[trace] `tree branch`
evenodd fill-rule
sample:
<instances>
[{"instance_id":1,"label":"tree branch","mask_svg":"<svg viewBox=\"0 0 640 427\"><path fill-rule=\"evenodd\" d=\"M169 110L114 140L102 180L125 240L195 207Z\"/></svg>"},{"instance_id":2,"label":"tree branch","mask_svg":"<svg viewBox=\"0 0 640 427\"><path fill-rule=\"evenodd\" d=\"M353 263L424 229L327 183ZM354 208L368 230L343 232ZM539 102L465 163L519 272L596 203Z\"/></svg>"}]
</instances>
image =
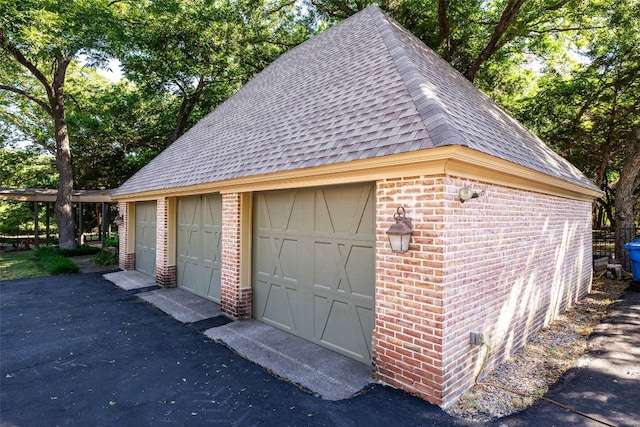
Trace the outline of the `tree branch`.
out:
<instances>
[{"instance_id":1,"label":"tree branch","mask_svg":"<svg viewBox=\"0 0 640 427\"><path fill-rule=\"evenodd\" d=\"M560 9L566 5L571 0L562 0L557 3L546 8L546 10L551 11L555 11Z\"/></svg>"},{"instance_id":2,"label":"tree branch","mask_svg":"<svg viewBox=\"0 0 640 427\"><path fill-rule=\"evenodd\" d=\"M484 49L478 56L472 65L465 71L465 76L469 81L473 82L480 67L488 58L496 52L498 43L520 11L520 9L526 0L509 0L493 33L491 38Z\"/></svg>"},{"instance_id":3,"label":"tree branch","mask_svg":"<svg viewBox=\"0 0 640 427\"><path fill-rule=\"evenodd\" d=\"M345 19L349 17L357 12L348 7L346 3L342 3L332 8L330 8L320 3L321 2L311 0L311 4L317 9L322 10L329 18Z\"/></svg>"},{"instance_id":4,"label":"tree branch","mask_svg":"<svg viewBox=\"0 0 640 427\"><path fill-rule=\"evenodd\" d=\"M50 105L38 97L24 90L10 86L4 85L0 85L0 90L4 90L18 94L24 96L30 100L34 102L41 107L51 116L53 115L52 109L51 109Z\"/></svg>"},{"instance_id":5,"label":"tree branch","mask_svg":"<svg viewBox=\"0 0 640 427\"><path fill-rule=\"evenodd\" d=\"M542 30L529 29L528 32L531 34L538 34L555 33L575 31L582 31L599 29L608 28L604 26L595 26L587 28L581 27L577 27L557 28L553 28Z\"/></svg>"},{"instance_id":6,"label":"tree branch","mask_svg":"<svg viewBox=\"0 0 640 427\"><path fill-rule=\"evenodd\" d=\"M54 95L53 87L49 82L46 77L32 62L28 60L16 46L5 37L4 30L0 29L0 48L1 48L9 53L22 65L29 70L34 77L44 86L48 96L51 99ZM47 112L51 115L51 109L49 108ZM39 103L39 105L43 105Z\"/></svg>"},{"instance_id":7,"label":"tree branch","mask_svg":"<svg viewBox=\"0 0 640 427\"><path fill-rule=\"evenodd\" d=\"M293 1L287 1L282 3L282 4L275 8L267 11L267 15L271 15L280 11L286 7L291 6L292 6L295 4L295 0L291 0Z\"/></svg>"}]
</instances>

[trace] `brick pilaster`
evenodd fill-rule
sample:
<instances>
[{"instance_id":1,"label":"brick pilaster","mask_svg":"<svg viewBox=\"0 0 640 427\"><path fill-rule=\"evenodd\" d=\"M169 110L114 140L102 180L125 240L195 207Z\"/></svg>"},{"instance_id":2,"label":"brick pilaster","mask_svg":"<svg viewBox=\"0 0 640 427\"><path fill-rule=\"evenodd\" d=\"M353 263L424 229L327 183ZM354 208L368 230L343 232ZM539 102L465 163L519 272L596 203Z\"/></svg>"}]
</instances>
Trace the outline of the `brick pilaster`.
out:
<instances>
[{"instance_id":1,"label":"brick pilaster","mask_svg":"<svg viewBox=\"0 0 640 427\"><path fill-rule=\"evenodd\" d=\"M156 262L155 273L156 283L161 286L168 288L177 287L176 266L169 264L169 250L168 239L170 215L169 202L167 198L157 199L156 248Z\"/></svg>"},{"instance_id":2,"label":"brick pilaster","mask_svg":"<svg viewBox=\"0 0 640 427\"><path fill-rule=\"evenodd\" d=\"M118 207L119 214L122 218L123 222L118 228L119 242L118 255L119 253L119 262L118 260L119 267L125 270L131 270L135 269L135 253L129 253L129 244L134 243L128 241L129 222L132 218L129 214L129 204L125 202L119 202Z\"/></svg>"},{"instance_id":3,"label":"brick pilaster","mask_svg":"<svg viewBox=\"0 0 640 427\"><path fill-rule=\"evenodd\" d=\"M221 269L221 305L223 313L234 319L243 320L251 318L252 298L252 290L250 286L243 287L240 281L241 255L241 226L242 214L241 195L238 193L222 194L222 246Z\"/></svg>"},{"instance_id":4,"label":"brick pilaster","mask_svg":"<svg viewBox=\"0 0 640 427\"><path fill-rule=\"evenodd\" d=\"M442 304L443 294L443 249L441 243L442 223L443 186L441 178L418 178L377 181L376 196L376 312L373 336L373 376L377 379L404 390L418 395L424 399L439 405L443 403L443 331L444 317ZM405 208L407 217L412 218L414 230L411 239L409 253L395 254L390 251L386 230L394 222L393 215L399 205Z\"/></svg>"}]
</instances>

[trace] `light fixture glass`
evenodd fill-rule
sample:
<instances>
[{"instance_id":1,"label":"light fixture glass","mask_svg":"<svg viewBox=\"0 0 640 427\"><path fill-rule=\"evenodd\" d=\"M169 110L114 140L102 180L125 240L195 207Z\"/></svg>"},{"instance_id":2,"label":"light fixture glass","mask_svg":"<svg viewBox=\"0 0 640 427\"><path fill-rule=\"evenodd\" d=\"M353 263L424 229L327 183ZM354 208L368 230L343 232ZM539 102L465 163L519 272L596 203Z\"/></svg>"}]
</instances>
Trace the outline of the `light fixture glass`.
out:
<instances>
[{"instance_id":1,"label":"light fixture glass","mask_svg":"<svg viewBox=\"0 0 640 427\"><path fill-rule=\"evenodd\" d=\"M483 192L478 192L467 187L466 187L459 189L459 199L461 203L465 203L464 202L473 198L477 198L485 194L484 190Z\"/></svg>"},{"instance_id":2,"label":"light fixture glass","mask_svg":"<svg viewBox=\"0 0 640 427\"><path fill-rule=\"evenodd\" d=\"M411 223L411 218L407 218L405 214L405 209L402 207L398 207L394 216L395 224L392 224L386 232L390 242L391 250L395 253L406 253L409 249L410 238L413 230Z\"/></svg>"}]
</instances>

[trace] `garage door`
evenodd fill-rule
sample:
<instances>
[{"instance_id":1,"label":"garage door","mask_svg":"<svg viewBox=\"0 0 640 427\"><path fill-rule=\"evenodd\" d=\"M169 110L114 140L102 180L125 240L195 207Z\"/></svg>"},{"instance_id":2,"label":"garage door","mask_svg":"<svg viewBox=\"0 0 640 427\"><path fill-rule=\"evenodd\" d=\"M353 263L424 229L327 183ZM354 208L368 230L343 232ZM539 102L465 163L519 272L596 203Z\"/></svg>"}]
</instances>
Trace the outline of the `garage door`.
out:
<instances>
[{"instance_id":1,"label":"garage door","mask_svg":"<svg viewBox=\"0 0 640 427\"><path fill-rule=\"evenodd\" d=\"M150 276L155 276L156 240L156 202L139 202L135 204L136 214L136 226L135 230L136 246L135 269Z\"/></svg>"},{"instance_id":2,"label":"garage door","mask_svg":"<svg viewBox=\"0 0 640 427\"><path fill-rule=\"evenodd\" d=\"M220 259L222 211L222 201L220 193L178 198L177 235L177 286L191 292L219 303L220 299L220 286L221 280Z\"/></svg>"},{"instance_id":3,"label":"garage door","mask_svg":"<svg viewBox=\"0 0 640 427\"><path fill-rule=\"evenodd\" d=\"M375 226L374 187L371 183L354 185L257 193L254 199L253 266L254 314L257 319L367 364L371 363L371 345L374 322L375 258Z\"/></svg>"}]
</instances>

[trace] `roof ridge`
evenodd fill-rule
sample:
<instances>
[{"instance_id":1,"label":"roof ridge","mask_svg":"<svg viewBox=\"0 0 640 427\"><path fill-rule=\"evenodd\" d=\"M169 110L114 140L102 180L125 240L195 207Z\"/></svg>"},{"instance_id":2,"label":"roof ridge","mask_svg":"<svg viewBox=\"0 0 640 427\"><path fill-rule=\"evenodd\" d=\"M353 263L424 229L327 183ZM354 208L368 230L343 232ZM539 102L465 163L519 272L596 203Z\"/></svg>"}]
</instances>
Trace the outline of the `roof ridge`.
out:
<instances>
[{"instance_id":1,"label":"roof ridge","mask_svg":"<svg viewBox=\"0 0 640 427\"><path fill-rule=\"evenodd\" d=\"M435 146L457 145L468 146L465 139L452 123L452 119L442 106L437 97L429 96L426 92L431 92L424 82L425 78L419 70L417 66L408 54L402 41L398 38L397 33L399 31L412 40L417 42L429 51L430 49L420 40L406 30L377 6L373 5L366 9L369 13L380 34L383 41L413 101L428 134ZM432 131L438 128L437 132Z\"/></svg>"}]
</instances>

